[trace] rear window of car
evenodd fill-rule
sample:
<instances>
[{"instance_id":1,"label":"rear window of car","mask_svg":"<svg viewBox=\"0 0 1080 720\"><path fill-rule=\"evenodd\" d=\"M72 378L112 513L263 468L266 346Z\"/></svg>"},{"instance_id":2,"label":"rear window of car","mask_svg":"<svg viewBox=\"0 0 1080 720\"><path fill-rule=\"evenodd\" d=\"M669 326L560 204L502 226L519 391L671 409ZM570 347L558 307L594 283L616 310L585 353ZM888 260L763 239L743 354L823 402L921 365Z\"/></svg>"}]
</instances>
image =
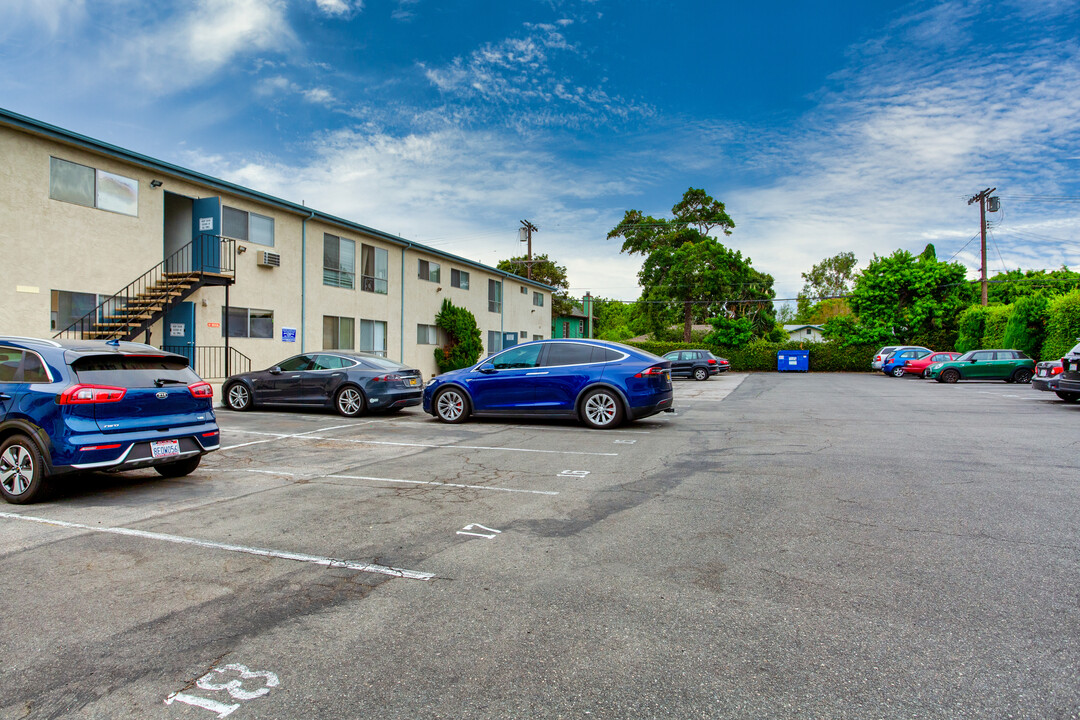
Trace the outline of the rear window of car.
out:
<instances>
[{"instance_id":1,"label":"rear window of car","mask_svg":"<svg viewBox=\"0 0 1080 720\"><path fill-rule=\"evenodd\" d=\"M406 369L409 367L402 364L385 358L377 357L364 357L360 361L367 366L382 370L397 370Z\"/></svg>"},{"instance_id":2,"label":"rear window of car","mask_svg":"<svg viewBox=\"0 0 1080 720\"><path fill-rule=\"evenodd\" d=\"M71 366L81 382L122 387L151 387L162 380L170 384L180 383L187 384L200 381L198 375L189 368L187 359L168 356L130 356L109 354L85 356L74 361Z\"/></svg>"}]
</instances>

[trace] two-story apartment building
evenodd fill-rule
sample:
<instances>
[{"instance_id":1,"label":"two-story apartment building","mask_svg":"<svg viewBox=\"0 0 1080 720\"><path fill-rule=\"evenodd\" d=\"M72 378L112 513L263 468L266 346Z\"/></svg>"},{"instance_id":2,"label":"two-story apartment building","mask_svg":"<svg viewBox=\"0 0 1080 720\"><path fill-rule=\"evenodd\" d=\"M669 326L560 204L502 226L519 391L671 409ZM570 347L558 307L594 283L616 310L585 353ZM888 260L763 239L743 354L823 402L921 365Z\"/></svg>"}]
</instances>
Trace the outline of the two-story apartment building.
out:
<instances>
[{"instance_id":1,"label":"two-story apartment building","mask_svg":"<svg viewBox=\"0 0 1080 720\"><path fill-rule=\"evenodd\" d=\"M0 253L5 271L0 282L0 334L130 338L188 354L203 377L222 377L227 357L231 372L270 366L293 354L321 349L350 349L379 353L421 369L428 377L436 372L433 350L441 338L433 323L444 298L473 312L482 331L486 351L551 335L551 289L545 285L339 217L149 157L0 109Z\"/></svg>"}]
</instances>

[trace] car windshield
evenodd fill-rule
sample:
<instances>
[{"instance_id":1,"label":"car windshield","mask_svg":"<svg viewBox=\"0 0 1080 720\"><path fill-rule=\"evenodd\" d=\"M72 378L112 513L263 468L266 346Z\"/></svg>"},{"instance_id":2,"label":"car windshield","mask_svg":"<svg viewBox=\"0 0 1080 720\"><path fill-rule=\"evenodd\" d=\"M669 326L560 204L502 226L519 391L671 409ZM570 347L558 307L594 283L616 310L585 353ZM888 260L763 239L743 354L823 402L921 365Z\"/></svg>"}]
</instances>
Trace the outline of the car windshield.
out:
<instances>
[{"instance_id":1,"label":"car windshield","mask_svg":"<svg viewBox=\"0 0 1080 720\"><path fill-rule=\"evenodd\" d=\"M1071 349L1069 353L1071 355L1080 355L1080 343L1079 343Z\"/></svg>"},{"instance_id":2,"label":"car windshield","mask_svg":"<svg viewBox=\"0 0 1080 720\"><path fill-rule=\"evenodd\" d=\"M955 360L959 361L963 361L970 360L974 355L976 351L970 351L965 353Z\"/></svg>"}]
</instances>

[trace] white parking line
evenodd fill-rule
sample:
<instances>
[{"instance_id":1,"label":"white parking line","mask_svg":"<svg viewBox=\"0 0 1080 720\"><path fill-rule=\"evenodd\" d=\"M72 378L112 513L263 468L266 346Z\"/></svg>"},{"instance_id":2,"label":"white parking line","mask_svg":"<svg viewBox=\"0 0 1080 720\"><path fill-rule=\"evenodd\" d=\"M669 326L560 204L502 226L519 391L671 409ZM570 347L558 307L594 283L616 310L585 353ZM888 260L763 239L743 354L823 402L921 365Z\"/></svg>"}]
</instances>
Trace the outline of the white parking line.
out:
<instances>
[{"instance_id":1,"label":"white parking line","mask_svg":"<svg viewBox=\"0 0 1080 720\"><path fill-rule=\"evenodd\" d=\"M319 477L363 480L379 482L425 485L496 491L512 493L521 493L554 496L560 493L556 491L546 491L510 488L494 486L485 486L461 484L436 481L421 481L360 476L335 474Z\"/></svg>"},{"instance_id":2,"label":"white parking line","mask_svg":"<svg viewBox=\"0 0 1080 720\"><path fill-rule=\"evenodd\" d=\"M333 426L292 434L283 434L244 430L224 428L222 432L233 432L245 434L270 435L271 437L265 440L260 440L223 447L219 448L219 452L236 448L265 443L280 439L304 437L314 433L369 424L374 421L369 421L361 423L353 423Z\"/></svg>"},{"instance_id":3,"label":"white parking line","mask_svg":"<svg viewBox=\"0 0 1080 720\"><path fill-rule=\"evenodd\" d=\"M539 426L519 426L506 426L506 429L537 430L544 431L559 431L580 433L581 427L573 427L569 426L565 427ZM620 430L612 429L602 431L605 433L642 434L651 434L651 431Z\"/></svg>"},{"instance_id":4,"label":"white parking line","mask_svg":"<svg viewBox=\"0 0 1080 720\"><path fill-rule=\"evenodd\" d=\"M545 454L602 456L618 456L618 453L607 453L576 451L548 450L491 446L443 445L420 443L412 443L368 440L314 436L308 436L308 439L327 440L361 444L442 449L461 449L519 452Z\"/></svg>"},{"instance_id":5,"label":"white parking line","mask_svg":"<svg viewBox=\"0 0 1080 720\"><path fill-rule=\"evenodd\" d=\"M362 563L305 554L228 544L173 535L125 528L91 526L75 523L4 512L0 512L0 518L14 519L72 529L148 539L266 557L304 562L330 567L343 568L366 572L370 572L408 579L427 580L434 578L434 574L366 563Z\"/></svg>"}]
</instances>

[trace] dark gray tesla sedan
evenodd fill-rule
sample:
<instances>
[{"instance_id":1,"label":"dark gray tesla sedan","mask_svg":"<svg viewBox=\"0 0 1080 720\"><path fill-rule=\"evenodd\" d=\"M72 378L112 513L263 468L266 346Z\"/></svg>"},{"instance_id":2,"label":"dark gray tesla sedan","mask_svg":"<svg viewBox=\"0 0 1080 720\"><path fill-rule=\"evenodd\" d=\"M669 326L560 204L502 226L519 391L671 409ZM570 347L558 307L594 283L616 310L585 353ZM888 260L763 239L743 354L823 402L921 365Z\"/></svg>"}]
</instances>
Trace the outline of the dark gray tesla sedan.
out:
<instances>
[{"instance_id":1,"label":"dark gray tesla sedan","mask_svg":"<svg viewBox=\"0 0 1080 720\"><path fill-rule=\"evenodd\" d=\"M343 416L354 417L366 411L394 411L421 403L424 383L421 371L377 355L355 352L323 351L293 356L268 369L230 376L223 385L224 404L226 408L241 411L257 406L279 408L333 408Z\"/></svg>"}]
</instances>

